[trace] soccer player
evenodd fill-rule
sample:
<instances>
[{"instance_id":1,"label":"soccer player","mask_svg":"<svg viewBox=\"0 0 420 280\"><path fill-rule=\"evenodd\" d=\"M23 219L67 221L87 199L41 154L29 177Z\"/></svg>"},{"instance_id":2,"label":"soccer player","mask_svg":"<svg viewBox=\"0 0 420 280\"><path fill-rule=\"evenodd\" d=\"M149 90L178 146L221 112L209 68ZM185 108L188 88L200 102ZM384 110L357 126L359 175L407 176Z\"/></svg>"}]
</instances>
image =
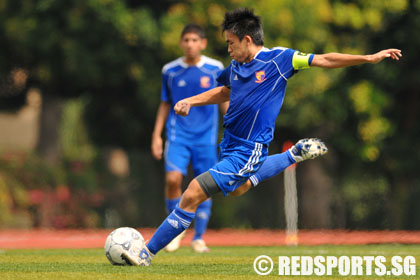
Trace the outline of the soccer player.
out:
<instances>
[{"instance_id":1,"label":"soccer player","mask_svg":"<svg viewBox=\"0 0 420 280\"><path fill-rule=\"evenodd\" d=\"M200 54L206 47L207 41L203 30L199 25L190 24L185 26L182 32L179 44L185 55L163 66L161 100L157 113L152 139L151 151L155 159L160 160L164 156L166 173L165 180L165 202L168 213L172 212L178 204L182 193L181 186L183 178L187 173L188 165L191 161L195 177L202 174L217 162L217 158L218 110L217 105L210 105L194 108L187 117L182 117L176 114L173 108L178 101L214 88L218 85L216 78L223 68L223 63ZM211 212L212 199L204 200L198 207L195 216L195 234L191 245L194 251L201 253L209 251L202 237L207 227ZM185 232L183 232L164 248L170 253L178 249ZM162 132L166 122L166 138L165 151L163 156L163 147ZM222 103L221 110L224 114L227 109L227 103Z\"/></svg>"},{"instance_id":2,"label":"soccer player","mask_svg":"<svg viewBox=\"0 0 420 280\"><path fill-rule=\"evenodd\" d=\"M219 76L217 80L224 85L195 96L181 100L175 106L175 112L180 115L187 116L193 107L224 102L230 99L230 104L224 119L224 136L220 145L221 151L220 161L206 172L192 180L183 194L178 207L171 213L156 231L148 244L141 249L124 253L125 258L133 265L149 266L154 255L172 239L187 228L193 219L198 205L209 197L221 191L225 195L241 195L262 181L279 173L292 164L310 158L312 159L327 152L326 146L318 139L306 139L298 141L294 146L284 153L268 156L268 145L273 138L276 118L282 105L287 82L298 70L311 67L334 68L344 67L366 63L377 63L388 57L397 60L402 56L399 49L387 49L371 55L354 55L335 53L319 54L305 54L295 50L281 47L269 49L263 46L264 40L263 31L260 18L254 14L252 10L241 8L226 13L222 25L230 56L234 60Z\"/></svg>"}]
</instances>

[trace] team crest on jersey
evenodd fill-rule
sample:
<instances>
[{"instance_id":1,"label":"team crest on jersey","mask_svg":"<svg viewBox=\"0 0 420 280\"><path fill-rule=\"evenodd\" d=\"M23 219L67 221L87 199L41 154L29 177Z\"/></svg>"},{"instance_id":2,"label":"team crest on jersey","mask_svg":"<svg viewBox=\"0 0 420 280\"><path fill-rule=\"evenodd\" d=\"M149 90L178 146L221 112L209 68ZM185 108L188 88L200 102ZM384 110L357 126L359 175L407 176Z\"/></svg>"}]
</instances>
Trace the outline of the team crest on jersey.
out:
<instances>
[{"instance_id":1,"label":"team crest on jersey","mask_svg":"<svg viewBox=\"0 0 420 280\"><path fill-rule=\"evenodd\" d=\"M255 73L256 78L255 82L257 83L261 83L266 79L265 72L266 71L258 71L256 72Z\"/></svg>"},{"instance_id":2,"label":"team crest on jersey","mask_svg":"<svg viewBox=\"0 0 420 280\"><path fill-rule=\"evenodd\" d=\"M209 88L211 86L210 81L210 77L206 76L202 76L200 79L200 87L203 88Z\"/></svg>"}]
</instances>

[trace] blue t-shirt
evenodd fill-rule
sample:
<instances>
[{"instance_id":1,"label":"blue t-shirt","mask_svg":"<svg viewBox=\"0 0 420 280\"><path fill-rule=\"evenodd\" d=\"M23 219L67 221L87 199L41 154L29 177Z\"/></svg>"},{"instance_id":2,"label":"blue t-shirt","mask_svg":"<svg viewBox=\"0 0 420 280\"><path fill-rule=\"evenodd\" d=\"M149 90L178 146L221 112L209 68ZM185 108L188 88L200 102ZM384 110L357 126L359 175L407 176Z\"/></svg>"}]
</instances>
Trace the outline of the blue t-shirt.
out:
<instances>
[{"instance_id":1,"label":"blue t-shirt","mask_svg":"<svg viewBox=\"0 0 420 280\"><path fill-rule=\"evenodd\" d=\"M275 127L275 121L283 103L287 80L295 74L296 70L308 67L311 63L313 58L312 54L307 55L288 48L277 47L272 49L262 48L252 61L248 63L239 63L233 60L229 66L222 71L217 80L222 84L231 89L230 98L230 104L227 112L224 118L224 128L234 135L247 140L266 144L272 141Z\"/></svg>"},{"instance_id":2,"label":"blue t-shirt","mask_svg":"<svg viewBox=\"0 0 420 280\"><path fill-rule=\"evenodd\" d=\"M188 116L182 116L175 114L173 107L178 101L201 93L218 86L217 77L223 68L222 63L218 61L202 55L201 60L196 66L190 66L183 61L183 58L179 58L165 65L162 71L162 85L161 100L170 103L171 107L166 124L166 136L169 141L180 143L187 143L195 145L215 145L217 141L218 125L218 105L209 105L196 107L192 107Z\"/></svg>"}]
</instances>

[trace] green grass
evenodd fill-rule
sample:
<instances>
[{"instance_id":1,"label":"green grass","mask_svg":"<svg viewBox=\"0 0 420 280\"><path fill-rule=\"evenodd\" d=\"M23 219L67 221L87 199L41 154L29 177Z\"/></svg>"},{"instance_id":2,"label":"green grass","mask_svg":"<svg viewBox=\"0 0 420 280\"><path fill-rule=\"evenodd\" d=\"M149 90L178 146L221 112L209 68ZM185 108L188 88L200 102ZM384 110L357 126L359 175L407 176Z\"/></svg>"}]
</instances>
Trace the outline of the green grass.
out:
<instances>
[{"instance_id":1,"label":"green grass","mask_svg":"<svg viewBox=\"0 0 420 280\"><path fill-rule=\"evenodd\" d=\"M211 253L200 255L195 254L188 248L182 248L174 253L161 252L155 258L151 267L147 268L143 267L114 266L110 265L105 257L102 249L30 250L0 250L0 279L7 279L140 279L271 279L385 279L420 279L420 245L391 245L341 246L310 246L288 247L212 247ZM318 256L316 255L350 256L354 255L367 256L385 256L388 262L386 266L390 267L390 258L395 255L406 256L410 255L416 257L416 276L388 276L384 277L376 276L327 276L323 277L311 276L292 276L286 277L278 275L278 267L275 263L279 256ZM253 265L255 258L260 255L269 255L274 261L274 268L269 276L259 276L254 272Z\"/></svg>"}]
</instances>

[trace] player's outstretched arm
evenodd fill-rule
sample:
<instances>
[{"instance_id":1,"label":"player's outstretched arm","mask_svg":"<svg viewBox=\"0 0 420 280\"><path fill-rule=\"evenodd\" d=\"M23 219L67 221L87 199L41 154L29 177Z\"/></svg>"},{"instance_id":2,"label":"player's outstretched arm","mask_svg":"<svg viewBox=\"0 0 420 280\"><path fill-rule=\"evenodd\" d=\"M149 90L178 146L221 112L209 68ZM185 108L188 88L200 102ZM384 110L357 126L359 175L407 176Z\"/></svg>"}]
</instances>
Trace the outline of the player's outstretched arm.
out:
<instances>
[{"instance_id":1,"label":"player's outstretched arm","mask_svg":"<svg viewBox=\"0 0 420 280\"><path fill-rule=\"evenodd\" d=\"M179 101L175 104L174 109L176 113L182 116L186 116L189 114L190 108L196 106L200 106L212 104L219 104L228 101L230 97L230 89L224 86L220 86L222 87L217 87L197 95L184 99Z\"/></svg>"},{"instance_id":2,"label":"player's outstretched arm","mask_svg":"<svg viewBox=\"0 0 420 280\"><path fill-rule=\"evenodd\" d=\"M311 66L326 68L338 68L352 66L366 63L370 63L375 64L380 62L386 58L391 58L395 60L399 60L402 55L401 50L397 49L386 49L370 55L354 55L338 53L330 53L318 55L314 55L313 62L312 60Z\"/></svg>"}]
</instances>

